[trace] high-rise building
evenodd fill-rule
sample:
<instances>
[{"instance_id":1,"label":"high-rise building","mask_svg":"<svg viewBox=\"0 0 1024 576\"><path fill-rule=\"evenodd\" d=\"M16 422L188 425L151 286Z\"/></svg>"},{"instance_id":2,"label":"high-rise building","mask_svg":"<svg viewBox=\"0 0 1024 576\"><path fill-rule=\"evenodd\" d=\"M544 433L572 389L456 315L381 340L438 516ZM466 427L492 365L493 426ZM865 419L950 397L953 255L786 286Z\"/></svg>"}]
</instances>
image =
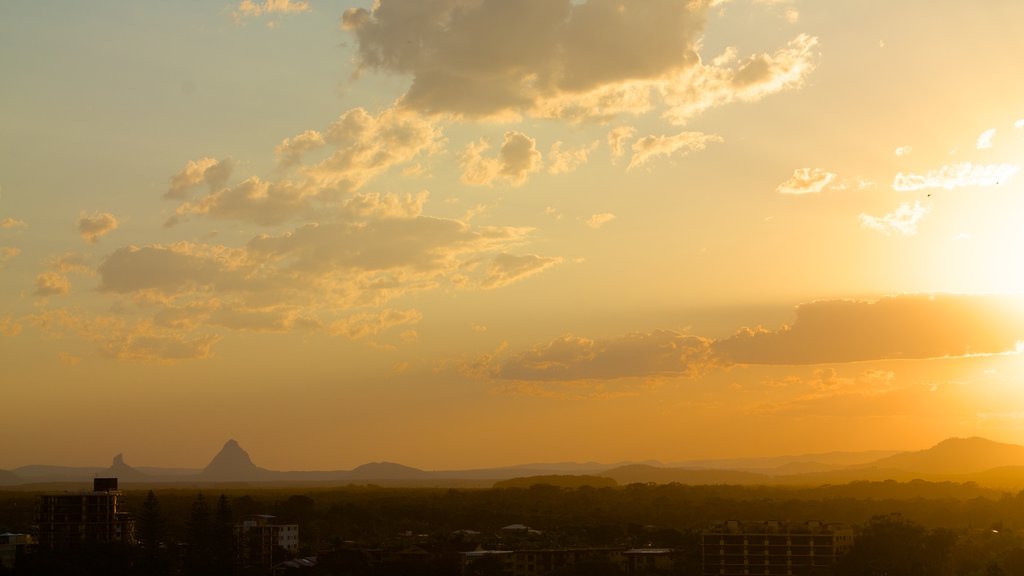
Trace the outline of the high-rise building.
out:
<instances>
[{"instance_id":1,"label":"high-rise building","mask_svg":"<svg viewBox=\"0 0 1024 576\"><path fill-rule=\"evenodd\" d=\"M65 550L78 548L90 544L117 542L134 543L134 521L131 515L124 510L122 492L118 490L117 478L94 478L92 491L67 492L59 494L49 494L40 496L35 519L36 542L41 548Z\"/></svg>"},{"instance_id":2,"label":"high-rise building","mask_svg":"<svg viewBox=\"0 0 1024 576\"><path fill-rule=\"evenodd\" d=\"M274 515L254 515L237 526L243 559L247 565L268 566L292 556L298 552L298 524L278 524ZM278 549L285 553L283 558L281 553L274 554Z\"/></svg>"},{"instance_id":3,"label":"high-rise building","mask_svg":"<svg viewBox=\"0 0 1024 576\"><path fill-rule=\"evenodd\" d=\"M816 522L781 522L777 521L757 522L728 521L716 524L702 532L702 572L703 576L734 575L799 576L813 573L815 569L830 566L853 546L853 529L843 524Z\"/></svg>"}]
</instances>

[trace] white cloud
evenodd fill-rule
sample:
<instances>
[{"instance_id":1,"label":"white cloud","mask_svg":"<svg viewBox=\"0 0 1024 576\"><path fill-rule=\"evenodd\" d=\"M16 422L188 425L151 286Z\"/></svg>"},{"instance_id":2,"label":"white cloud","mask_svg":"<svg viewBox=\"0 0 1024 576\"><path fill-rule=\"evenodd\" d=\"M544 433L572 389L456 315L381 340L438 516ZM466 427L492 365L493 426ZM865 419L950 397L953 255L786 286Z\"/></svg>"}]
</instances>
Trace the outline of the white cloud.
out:
<instances>
[{"instance_id":1,"label":"white cloud","mask_svg":"<svg viewBox=\"0 0 1024 576\"><path fill-rule=\"evenodd\" d=\"M980 135L977 140L976 145L977 149L988 149L992 148L993 144L993 140L996 133L996 129L992 128L987 130Z\"/></svg>"},{"instance_id":2,"label":"white cloud","mask_svg":"<svg viewBox=\"0 0 1024 576\"><path fill-rule=\"evenodd\" d=\"M912 153L913 150L911 146L902 146L895 149L895 155L898 157L903 157L907 156Z\"/></svg>"},{"instance_id":3,"label":"white cloud","mask_svg":"<svg viewBox=\"0 0 1024 576\"><path fill-rule=\"evenodd\" d=\"M949 190L962 187L979 186L991 186L1006 182L1020 170L1019 166L1009 164L987 165L973 164L968 161L944 166L938 170L929 172L925 174L905 174L901 172L896 175L892 184L893 189L899 191L912 191L933 188L943 188Z\"/></svg>"},{"instance_id":4,"label":"white cloud","mask_svg":"<svg viewBox=\"0 0 1024 576\"><path fill-rule=\"evenodd\" d=\"M820 193L827 187L831 186L837 179L837 175L820 168L800 168L795 170L790 179L779 185L776 189L777 193L797 195L812 193Z\"/></svg>"},{"instance_id":5,"label":"white cloud","mask_svg":"<svg viewBox=\"0 0 1024 576\"><path fill-rule=\"evenodd\" d=\"M635 135L636 129L630 126L619 126L608 132L607 139L613 157L617 158L622 156L625 152L625 146Z\"/></svg>"},{"instance_id":6,"label":"white cloud","mask_svg":"<svg viewBox=\"0 0 1024 576\"><path fill-rule=\"evenodd\" d=\"M104 212L88 215L83 213L78 220L78 227L79 233L84 240L91 243L97 243L101 237L117 229L119 224L116 218L111 213Z\"/></svg>"},{"instance_id":7,"label":"white cloud","mask_svg":"<svg viewBox=\"0 0 1024 576\"><path fill-rule=\"evenodd\" d=\"M462 181L467 184L480 185L490 185L497 180L504 180L515 186L522 185L531 173L538 171L541 166L541 154L536 148L536 140L517 131L505 132L503 143L496 157L488 157L483 154L491 147L486 141L480 140L467 146L459 158L462 168Z\"/></svg>"},{"instance_id":8,"label":"white cloud","mask_svg":"<svg viewBox=\"0 0 1024 576\"><path fill-rule=\"evenodd\" d=\"M615 215L611 213L599 213L591 216L586 222L587 226L597 229L610 222L615 219Z\"/></svg>"},{"instance_id":9,"label":"white cloud","mask_svg":"<svg viewBox=\"0 0 1024 576\"><path fill-rule=\"evenodd\" d=\"M302 157L305 153L311 151L321 148L325 146L325 141L322 134L314 130L307 130L302 133L284 140L275 149L275 154L278 160L279 165L283 167L290 167L301 163Z\"/></svg>"},{"instance_id":10,"label":"white cloud","mask_svg":"<svg viewBox=\"0 0 1024 576\"><path fill-rule=\"evenodd\" d=\"M678 153L685 155L691 152L704 149L709 142L723 142L722 138L717 135L698 132L683 132L672 136L658 135L649 135L636 141L632 145L632 156L627 170L644 165L653 158L672 155Z\"/></svg>"},{"instance_id":11,"label":"white cloud","mask_svg":"<svg viewBox=\"0 0 1024 576\"><path fill-rule=\"evenodd\" d=\"M262 2L251 0L243 0L235 9L233 13L236 19L240 19L244 17L259 17L264 15L298 13L306 12L310 10L308 2L301 0L263 0Z\"/></svg>"},{"instance_id":12,"label":"white cloud","mask_svg":"<svg viewBox=\"0 0 1024 576\"><path fill-rule=\"evenodd\" d=\"M862 213L859 218L863 227L880 231L888 235L892 232L897 232L903 235L913 235L917 233L917 223L929 212L929 208L917 201L912 204L908 203L901 203L894 211L881 216L873 216Z\"/></svg>"},{"instance_id":13,"label":"white cloud","mask_svg":"<svg viewBox=\"0 0 1024 576\"><path fill-rule=\"evenodd\" d=\"M412 112L389 108L374 116L362 108L355 108L345 112L323 132L308 130L283 141L274 149L281 167L295 170L297 177L270 181L254 176L231 186L223 186L230 171L220 167L224 164L208 157L191 163L174 179L166 197L183 198L189 189L204 182L210 185L207 193L197 199L180 204L166 225L173 226L185 218L199 216L250 222L264 226L277 225L326 205L334 209L346 206L346 196L357 191L371 179L422 154L432 154L440 145L443 136L433 121ZM303 164L304 153L322 148L331 150L326 157L313 164Z\"/></svg>"},{"instance_id":14,"label":"white cloud","mask_svg":"<svg viewBox=\"0 0 1024 576\"><path fill-rule=\"evenodd\" d=\"M552 146L547 156L548 172L552 174L566 173L575 171L578 167L586 163L591 152L596 148L598 143L595 141L588 145L574 148L563 148L564 144L562 141L556 141Z\"/></svg>"},{"instance_id":15,"label":"white cloud","mask_svg":"<svg viewBox=\"0 0 1024 576\"><path fill-rule=\"evenodd\" d=\"M817 38L801 35L773 54L762 54L753 56L736 63L736 51L728 48L721 57L713 59L711 65L699 65L683 73L682 77L660 88L669 108L664 117L677 124L683 124L708 109L734 102L754 102L774 93L800 87L815 67Z\"/></svg>"},{"instance_id":16,"label":"white cloud","mask_svg":"<svg viewBox=\"0 0 1024 576\"><path fill-rule=\"evenodd\" d=\"M532 255L517 256L503 253L494 257L490 264L487 274L480 283L480 287L486 289L498 288L539 273L557 264L561 263L562 259Z\"/></svg>"},{"instance_id":17,"label":"white cloud","mask_svg":"<svg viewBox=\"0 0 1024 576\"><path fill-rule=\"evenodd\" d=\"M189 161L181 171L172 176L170 186L163 196L168 199L185 199L195 187L206 184L212 192L224 185L230 177L234 167L234 162L229 158L219 160L209 157L204 157L197 160Z\"/></svg>"}]
</instances>

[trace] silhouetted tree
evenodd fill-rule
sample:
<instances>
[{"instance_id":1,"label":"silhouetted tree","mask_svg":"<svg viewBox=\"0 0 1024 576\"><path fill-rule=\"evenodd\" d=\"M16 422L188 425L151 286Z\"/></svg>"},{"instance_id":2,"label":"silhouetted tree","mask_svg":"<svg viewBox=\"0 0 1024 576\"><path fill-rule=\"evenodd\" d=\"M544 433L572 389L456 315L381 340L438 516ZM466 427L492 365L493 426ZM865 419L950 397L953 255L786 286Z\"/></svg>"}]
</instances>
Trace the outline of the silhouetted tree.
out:
<instances>
[{"instance_id":1,"label":"silhouetted tree","mask_svg":"<svg viewBox=\"0 0 1024 576\"><path fill-rule=\"evenodd\" d=\"M156 576L169 573L169 568L164 539L165 535L165 525L159 500L151 489L147 495L138 518L138 533L140 552L140 556L136 572L143 574Z\"/></svg>"},{"instance_id":2,"label":"silhouetted tree","mask_svg":"<svg viewBox=\"0 0 1024 576\"><path fill-rule=\"evenodd\" d=\"M951 573L950 553L955 542L955 535L945 530L930 532L922 526L907 520L897 513L873 518L857 537L851 550L835 565L835 575L840 576L942 576Z\"/></svg>"},{"instance_id":3,"label":"silhouetted tree","mask_svg":"<svg viewBox=\"0 0 1024 576\"><path fill-rule=\"evenodd\" d=\"M193 503L191 513L186 528L186 548L184 562L185 573L189 576L209 576L214 574L211 555L212 545L212 530L209 511L205 498L202 493L198 493Z\"/></svg>"},{"instance_id":4,"label":"silhouetted tree","mask_svg":"<svg viewBox=\"0 0 1024 576\"><path fill-rule=\"evenodd\" d=\"M218 500L211 536L213 548L213 567L216 574L226 576L237 572L238 561L237 538L235 532L234 519L231 507L226 495L222 494Z\"/></svg>"}]
</instances>

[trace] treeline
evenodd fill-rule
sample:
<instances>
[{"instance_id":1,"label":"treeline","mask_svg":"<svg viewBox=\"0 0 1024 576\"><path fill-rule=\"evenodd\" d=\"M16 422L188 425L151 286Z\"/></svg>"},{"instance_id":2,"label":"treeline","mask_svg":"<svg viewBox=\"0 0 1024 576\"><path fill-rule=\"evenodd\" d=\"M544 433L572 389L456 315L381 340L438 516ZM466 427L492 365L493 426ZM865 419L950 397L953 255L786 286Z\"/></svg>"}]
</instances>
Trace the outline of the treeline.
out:
<instances>
[{"instance_id":1,"label":"treeline","mask_svg":"<svg viewBox=\"0 0 1024 576\"><path fill-rule=\"evenodd\" d=\"M699 533L712 523L728 519L845 522L859 530L856 548L836 569L836 576L881 574L974 576L1024 573L1024 550L1018 532L1024 533L1024 493L1003 493L968 484L917 482L864 482L811 488L632 484L622 487L561 487L538 483L524 488L461 489L423 489L353 486L338 488L235 488L200 492L180 488L125 492L126 508L136 517L138 546L110 545L69 561L38 555L20 564L17 574L209 574L242 573L243 566L226 564L239 556L230 535L233 525L256 513L277 516L278 523L299 524L300 557L352 549L393 549L426 542L446 545L449 552L471 545L485 548L666 547L683 551L691 571L699 562ZM37 495L23 491L0 493L0 532L30 533ZM502 528L516 523L532 528L514 542ZM62 561L61 571L48 563Z\"/></svg>"}]
</instances>

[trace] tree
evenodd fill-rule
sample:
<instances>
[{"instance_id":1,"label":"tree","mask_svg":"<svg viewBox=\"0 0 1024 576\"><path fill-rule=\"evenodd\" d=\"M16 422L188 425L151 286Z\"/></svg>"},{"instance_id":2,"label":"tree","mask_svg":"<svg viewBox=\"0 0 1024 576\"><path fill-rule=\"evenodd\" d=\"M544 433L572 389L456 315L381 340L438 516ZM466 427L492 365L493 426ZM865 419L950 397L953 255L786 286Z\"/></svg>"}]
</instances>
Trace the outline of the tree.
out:
<instances>
[{"instance_id":1,"label":"tree","mask_svg":"<svg viewBox=\"0 0 1024 576\"><path fill-rule=\"evenodd\" d=\"M192 505L191 513L187 524L186 539L185 543L187 547L185 553L185 573L191 576L209 576L215 574L211 557L212 545L212 531L208 506L202 493L198 493Z\"/></svg>"},{"instance_id":2,"label":"tree","mask_svg":"<svg viewBox=\"0 0 1024 576\"><path fill-rule=\"evenodd\" d=\"M169 573L165 543L165 523L159 501L154 492L150 490L143 504L138 523L138 531L140 550L139 573L149 575L160 575Z\"/></svg>"},{"instance_id":3,"label":"tree","mask_svg":"<svg viewBox=\"0 0 1024 576\"><path fill-rule=\"evenodd\" d=\"M856 538L854 546L835 566L835 575L842 576L942 576L951 572L950 553L956 538L951 532L944 530L930 532L923 527L905 519L898 513L882 516L874 516Z\"/></svg>"},{"instance_id":4,"label":"tree","mask_svg":"<svg viewBox=\"0 0 1024 576\"><path fill-rule=\"evenodd\" d=\"M238 562L238 550L233 513L228 498L222 493L218 500L212 531L213 557L213 566L217 575L229 575L237 572Z\"/></svg>"}]
</instances>

